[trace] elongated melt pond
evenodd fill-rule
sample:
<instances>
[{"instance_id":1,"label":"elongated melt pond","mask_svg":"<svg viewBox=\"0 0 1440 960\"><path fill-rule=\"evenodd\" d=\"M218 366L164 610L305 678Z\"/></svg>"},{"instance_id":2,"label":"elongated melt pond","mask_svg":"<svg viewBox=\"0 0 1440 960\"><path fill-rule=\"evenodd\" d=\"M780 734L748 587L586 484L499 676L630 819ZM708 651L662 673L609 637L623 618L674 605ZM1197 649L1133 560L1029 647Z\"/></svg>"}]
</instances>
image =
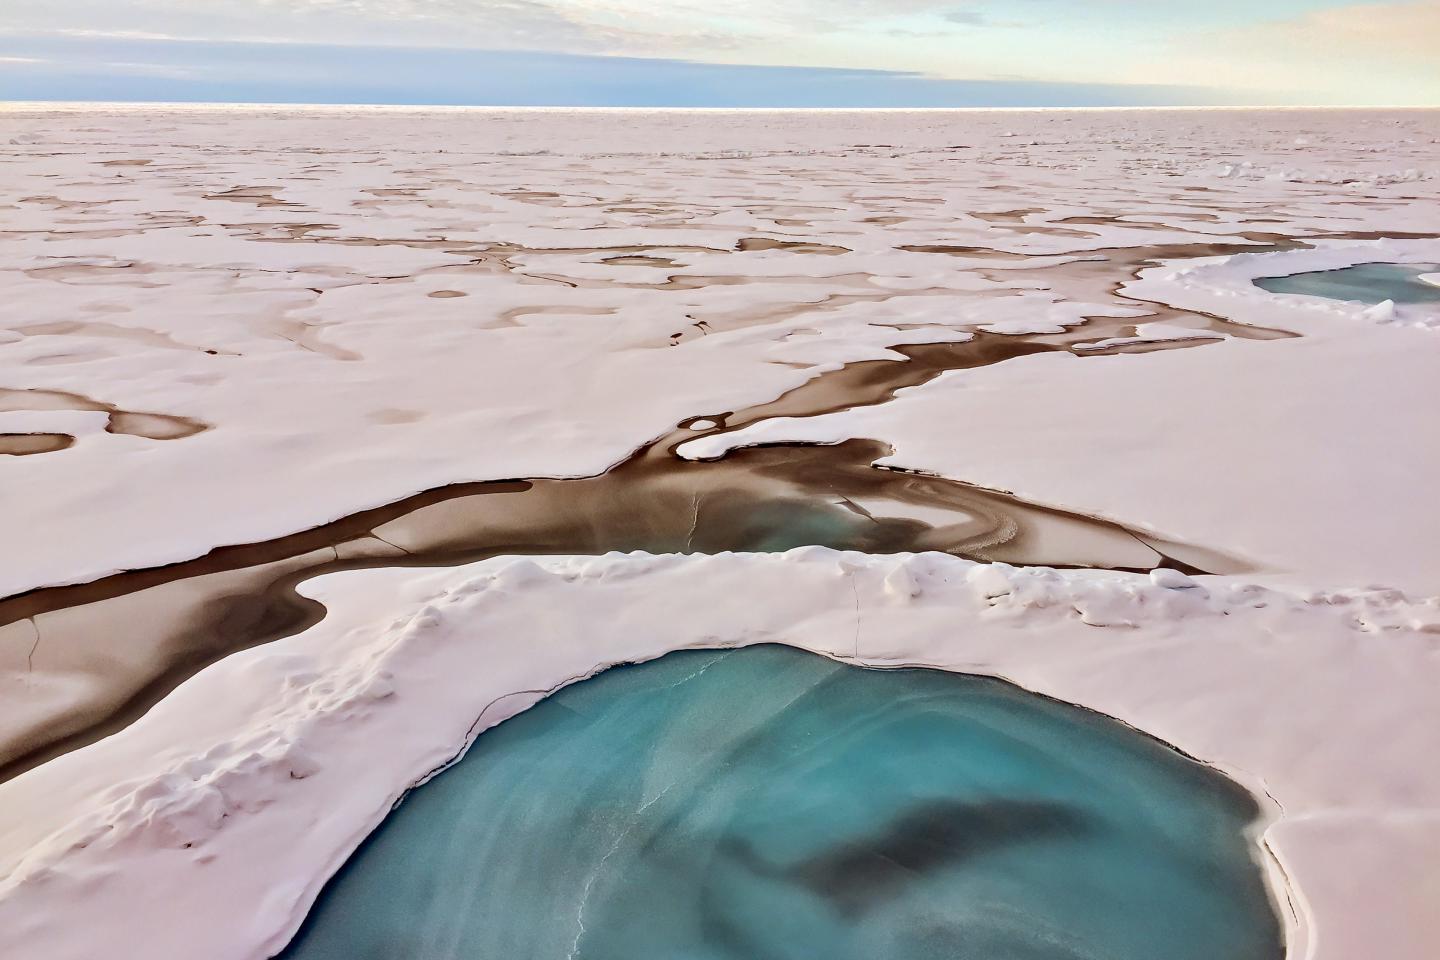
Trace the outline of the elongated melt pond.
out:
<instances>
[{"instance_id":1,"label":"elongated melt pond","mask_svg":"<svg viewBox=\"0 0 1440 960\"><path fill-rule=\"evenodd\" d=\"M1440 304L1440 287L1419 279L1423 276L1440 272L1440 264L1363 263L1339 269L1300 273L1287 276L1258 278L1254 284L1270 293L1314 296L1344 301L1354 301L1376 304L1389 300L1399 304Z\"/></svg>"},{"instance_id":2,"label":"elongated melt pond","mask_svg":"<svg viewBox=\"0 0 1440 960\"><path fill-rule=\"evenodd\" d=\"M332 880L284 956L288 960L571 958L587 960L814 958L1104 960L1278 960L1284 941L1245 832L1259 812L1249 795L1219 774L1112 720L990 679L919 669L865 670L780 646L733 651L685 651L574 684L482 736L462 761L410 794Z\"/></svg>"}]
</instances>

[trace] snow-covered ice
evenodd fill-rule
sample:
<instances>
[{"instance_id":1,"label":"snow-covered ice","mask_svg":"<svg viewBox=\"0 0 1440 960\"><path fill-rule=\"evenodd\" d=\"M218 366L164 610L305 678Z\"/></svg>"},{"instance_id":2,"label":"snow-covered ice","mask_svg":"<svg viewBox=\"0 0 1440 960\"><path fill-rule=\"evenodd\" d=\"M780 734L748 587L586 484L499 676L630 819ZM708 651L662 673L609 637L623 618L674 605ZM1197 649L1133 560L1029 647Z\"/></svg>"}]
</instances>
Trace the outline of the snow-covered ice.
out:
<instances>
[{"instance_id":1,"label":"snow-covered ice","mask_svg":"<svg viewBox=\"0 0 1440 960\"><path fill-rule=\"evenodd\" d=\"M1272 573L1331 582L1384 582L1427 593L1440 588L1440 520L1427 479L1440 474L1440 443L1436 443L1432 412L1440 403L1440 345L1423 325L1391 325L1377 329L1365 305L1267 294L1249 281L1271 270L1343 265L1375 258L1433 260L1440 252L1438 241L1348 245L1287 254L1260 254L1152 268L1124 288L1127 294L1251 323L1278 325L1304 335L1274 342L1233 338L1202 348L1147 355L1084 358L1057 353L976 370L951 372L928 385L904 391L891 403L804 419L778 418L692 440L678 450L682 456L712 458L738 446L789 441L833 443L856 436L884 440L895 450L881 463L946 475L1099 516L1125 519L1171 537L1226 546Z\"/></svg>"},{"instance_id":2,"label":"snow-covered ice","mask_svg":"<svg viewBox=\"0 0 1440 960\"><path fill-rule=\"evenodd\" d=\"M686 416L763 402L841 363L883 355L888 344L943 339L939 326L978 323L1008 333L1063 330L1089 315L1144 319L1146 305L1054 289L1044 269L1109 249L1224 243L1262 247L1273 237L1435 229L1434 181L1388 181L1396 171L1433 167L1434 112L1234 111L684 113L668 112L237 108L11 107L0 191L7 226L0 240L4 387L71 391L127 410L189 417L211 429L175 442L89 434L65 451L8 460L0 480L6 501L26 503L9 521L0 574L0 595L195 557L219 545L267 540L450 482L522 476L574 476L598 472ZM1217 180L1212 155L1234 153L1312 166L1311 179L1342 178L1333 188L1275 179ZM125 510L110 509L113 490L125 490ZM1297 151L1297 135L1326 146Z\"/></svg>"}]
</instances>

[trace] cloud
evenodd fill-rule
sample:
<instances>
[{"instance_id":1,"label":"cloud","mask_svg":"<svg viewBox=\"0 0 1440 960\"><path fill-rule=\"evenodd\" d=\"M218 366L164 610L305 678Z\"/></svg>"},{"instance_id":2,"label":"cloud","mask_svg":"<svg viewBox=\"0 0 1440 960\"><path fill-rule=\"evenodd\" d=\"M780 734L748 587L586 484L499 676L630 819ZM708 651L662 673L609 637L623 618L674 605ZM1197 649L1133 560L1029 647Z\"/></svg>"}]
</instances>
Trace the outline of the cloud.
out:
<instances>
[{"instance_id":1,"label":"cloud","mask_svg":"<svg viewBox=\"0 0 1440 960\"><path fill-rule=\"evenodd\" d=\"M941 18L947 22L967 26L981 26L990 25L992 21L984 14L978 11L961 9L953 9L942 12Z\"/></svg>"},{"instance_id":2,"label":"cloud","mask_svg":"<svg viewBox=\"0 0 1440 960\"><path fill-rule=\"evenodd\" d=\"M1033 79L1175 84L1260 90L1255 102L1440 102L1440 0L1344 4L1344 0L1216 0L1203 4L1159 4L1134 0L869 0L236 0L0 0L0 31L38 36L195 40L529 51L802 66L861 66L936 73L949 77L1023 75ZM1324 7L1286 18L1275 11L1304 9ZM1023 23L1011 21L1015 10L1024 10Z\"/></svg>"},{"instance_id":3,"label":"cloud","mask_svg":"<svg viewBox=\"0 0 1440 960\"><path fill-rule=\"evenodd\" d=\"M1440 1L1420 0L1418 2L1370 3L1318 10L1300 17L1264 23L1247 32L1247 45L1272 44L1272 48L1302 50L1315 54L1354 57L1357 53L1407 58L1424 62L1440 73Z\"/></svg>"},{"instance_id":4,"label":"cloud","mask_svg":"<svg viewBox=\"0 0 1440 960\"><path fill-rule=\"evenodd\" d=\"M613 18L595 17L584 0L241 0L62 0L52 3L20 0L0 13L0 31L40 34L267 42L314 42L322 38L333 42L397 45L470 45L491 48L546 49L579 52L610 52L635 46L662 48L674 43L701 43L706 39L688 28L663 33ZM82 32L72 26L86 24Z\"/></svg>"},{"instance_id":5,"label":"cloud","mask_svg":"<svg viewBox=\"0 0 1440 960\"><path fill-rule=\"evenodd\" d=\"M404 45L463 45L487 48L523 48L576 52L643 53L729 47L752 41L861 30L877 23L897 23L927 16L959 25L979 25L986 18L961 0L745 0L515 0L153 0L10 0L0 15L0 30L72 34L76 22L86 24L86 33L223 40L304 41L322 37L340 42Z\"/></svg>"},{"instance_id":6,"label":"cloud","mask_svg":"<svg viewBox=\"0 0 1440 960\"><path fill-rule=\"evenodd\" d=\"M1266 20L1221 30L1198 31L1172 37L1155 52L1132 59L1121 78L1163 80L1167 82L1214 82L1212 78L1223 77L1227 86L1289 91L1292 102L1440 106L1440 1L1405 2L1359 3L1311 11L1299 16Z\"/></svg>"},{"instance_id":7,"label":"cloud","mask_svg":"<svg viewBox=\"0 0 1440 960\"><path fill-rule=\"evenodd\" d=\"M54 36L0 39L0 53L16 63L0 59L0 77L8 96L18 99L456 104L542 106L929 107L964 106L1109 106L1227 102L1224 94L1212 90L1148 85L1081 84L938 79L900 71L709 64L685 60L548 53L318 44L221 42Z\"/></svg>"}]
</instances>

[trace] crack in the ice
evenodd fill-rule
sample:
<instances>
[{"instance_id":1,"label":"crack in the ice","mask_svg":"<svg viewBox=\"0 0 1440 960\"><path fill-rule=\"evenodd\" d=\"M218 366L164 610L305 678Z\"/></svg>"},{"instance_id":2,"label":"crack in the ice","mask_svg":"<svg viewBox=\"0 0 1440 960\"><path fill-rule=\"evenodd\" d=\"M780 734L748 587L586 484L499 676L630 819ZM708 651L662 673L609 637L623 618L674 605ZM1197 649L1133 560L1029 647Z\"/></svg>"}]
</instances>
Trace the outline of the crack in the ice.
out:
<instances>
[{"instance_id":1,"label":"crack in the ice","mask_svg":"<svg viewBox=\"0 0 1440 960\"><path fill-rule=\"evenodd\" d=\"M567 955L567 960L577 960L581 942L586 932L584 916L591 894L608 860L617 852L649 809L661 800L684 779L683 775L674 779L650 799L646 801L630 816L629 824L618 833L610 847L594 867L581 893L576 915L577 931ZM723 659L731 651L724 651L719 653L690 674L668 685L665 689L672 690L700 676L716 663Z\"/></svg>"},{"instance_id":2,"label":"crack in the ice","mask_svg":"<svg viewBox=\"0 0 1440 960\"><path fill-rule=\"evenodd\" d=\"M413 554L411 551L380 536L372 530L369 534L371 537L395 549L408 556Z\"/></svg>"},{"instance_id":3,"label":"crack in the ice","mask_svg":"<svg viewBox=\"0 0 1440 960\"><path fill-rule=\"evenodd\" d=\"M38 625L33 617L26 620L31 626L35 636L33 643L27 655L27 673L33 673L33 658L39 647L41 640L41 636Z\"/></svg>"},{"instance_id":4,"label":"crack in the ice","mask_svg":"<svg viewBox=\"0 0 1440 960\"><path fill-rule=\"evenodd\" d=\"M838 501L842 507L853 513L878 525L880 522L871 512L859 504L847 497L840 495Z\"/></svg>"},{"instance_id":5,"label":"crack in the ice","mask_svg":"<svg viewBox=\"0 0 1440 960\"><path fill-rule=\"evenodd\" d=\"M861 630L861 606L853 572L847 575L854 599L855 621L853 658L859 661L859 646Z\"/></svg>"},{"instance_id":6,"label":"crack in the ice","mask_svg":"<svg viewBox=\"0 0 1440 960\"><path fill-rule=\"evenodd\" d=\"M693 540L698 528L698 519L700 500L700 496L699 491L692 491L692 507L690 527L687 536L685 544L684 552L688 553L693 551Z\"/></svg>"}]
</instances>

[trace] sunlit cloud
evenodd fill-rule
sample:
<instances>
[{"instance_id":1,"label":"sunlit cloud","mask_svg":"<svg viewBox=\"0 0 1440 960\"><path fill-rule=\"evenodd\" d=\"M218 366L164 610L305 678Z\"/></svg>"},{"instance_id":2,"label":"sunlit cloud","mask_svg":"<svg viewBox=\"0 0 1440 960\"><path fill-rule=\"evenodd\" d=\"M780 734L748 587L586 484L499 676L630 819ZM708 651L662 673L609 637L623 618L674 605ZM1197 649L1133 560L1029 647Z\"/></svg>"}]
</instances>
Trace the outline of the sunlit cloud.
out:
<instances>
[{"instance_id":1,"label":"sunlit cloud","mask_svg":"<svg viewBox=\"0 0 1440 960\"><path fill-rule=\"evenodd\" d=\"M1440 103L1440 2L1360 3L1343 0L1213 0L1200 4L1170 4L1125 0L787 0L332 0L11 0L0 6L0 33L13 36L165 40L516 51L685 60L716 64L883 70L947 80L1002 79L1046 83L1179 85L1243 93L1259 102ZM28 52L0 45L0 53L28 56Z\"/></svg>"},{"instance_id":2,"label":"sunlit cloud","mask_svg":"<svg viewBox=\"0 0 1440 960\"><path fill-rule=\"evenodd\" d=\"M1114 79L1129 80L1138 78L1175 83L1212 82L1223 76L1225 83L1257 89L1288 89L1302 99L1323 103L1440 105L1440 3L1423 0L1419 2L1353 4L1312 11L1290 18L1267 18L1239 27L1189 33L1171 38L1154 55L1141 57Z\"/></svg>"}]
</instances>

